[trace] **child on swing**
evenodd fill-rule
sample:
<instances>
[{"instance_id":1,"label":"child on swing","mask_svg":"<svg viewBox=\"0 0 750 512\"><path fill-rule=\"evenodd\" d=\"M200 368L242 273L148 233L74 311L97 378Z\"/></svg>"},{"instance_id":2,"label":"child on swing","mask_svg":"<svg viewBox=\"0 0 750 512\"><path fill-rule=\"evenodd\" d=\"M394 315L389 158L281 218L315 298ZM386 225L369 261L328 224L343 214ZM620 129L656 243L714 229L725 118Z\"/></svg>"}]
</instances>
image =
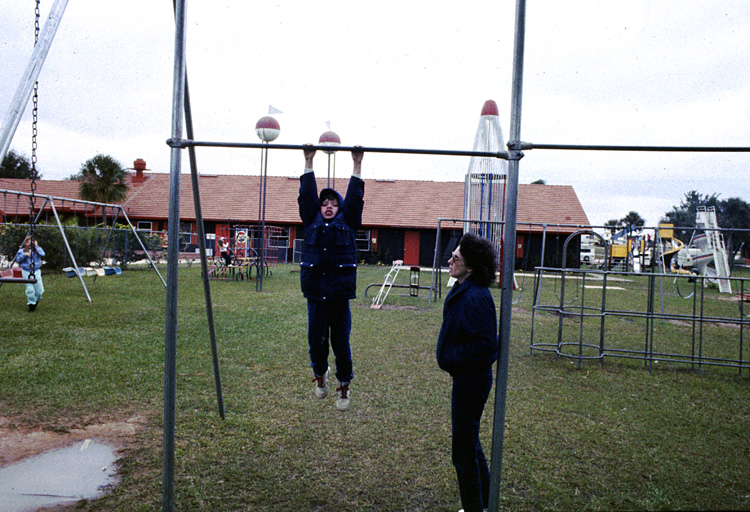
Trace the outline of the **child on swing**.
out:
<instances>
[{"instance_id":1,"label":"child on swing","mask_svg":"<svg viewBox=\"0 0 750 512\"><path fill-rule=\"evenodd\" d=\"M14 261L19 263L22 270L23 279L28 279L31 272L31 266L33 261L35 283L29 283L25 284L25 293L27 298L28 312L34 312L44 292L44 288L41 273L41 258L46 255L44 251L31 236L27 236L15 257Z\"/></svg>"}]
</instances>

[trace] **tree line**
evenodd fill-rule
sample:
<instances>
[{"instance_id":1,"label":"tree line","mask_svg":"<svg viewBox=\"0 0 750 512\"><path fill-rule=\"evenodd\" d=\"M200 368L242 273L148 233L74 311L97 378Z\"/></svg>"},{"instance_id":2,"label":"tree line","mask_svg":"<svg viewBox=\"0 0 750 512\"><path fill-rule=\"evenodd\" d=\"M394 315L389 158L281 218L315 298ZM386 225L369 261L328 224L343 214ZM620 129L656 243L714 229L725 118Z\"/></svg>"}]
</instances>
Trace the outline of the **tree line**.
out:
<instances>
[{"instance_id":1,"label":"tree line","mask_svg":"<svg viewBox=\"0 0 750 512\"><path fill-rule=\"evenodd\" d=\"M750 249L750 232L740 231L750 229L750 204L738 197L724 199L720 199L718 194L704 194L691 190L685 194L679 205L674 206L660 219L660 223L669 223L675 226L674 236L685 243L689 242L695 230L691 228L697 227L696 218L699 207L714 207L718 226L722 229L730 230L724 232L725 242L730 266L734 266L734 260L741 251ZM614 232L625 227L642 228L645 224L644 220L636 211L631 211L624 217L620 219L611 219L604 224Z\"/></svg>"},{"instance_id":2,"label":"tree line","mask_svg":"<svg viewBox=\"0 0 750 512\"><path fill-rule=\"evenodd\" d=\"M120 162L108 155L99 154L83 163L79 171L66 179L79 182L79 195L82 200L104 203L116 203L124 200L127 194L128 186L126 181L127 173ZM4 157L0 166L0 178L29 179L41 179L42 175L26 156L11 150Z\"/></svg>"}]
</instances>

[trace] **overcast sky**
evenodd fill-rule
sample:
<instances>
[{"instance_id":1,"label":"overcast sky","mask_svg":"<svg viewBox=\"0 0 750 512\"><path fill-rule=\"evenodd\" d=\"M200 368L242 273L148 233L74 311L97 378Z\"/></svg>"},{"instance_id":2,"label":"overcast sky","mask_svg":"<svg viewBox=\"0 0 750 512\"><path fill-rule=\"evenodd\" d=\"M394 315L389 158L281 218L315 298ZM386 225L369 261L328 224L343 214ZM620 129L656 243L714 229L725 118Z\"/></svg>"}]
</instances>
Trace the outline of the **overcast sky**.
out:
<instances>
[{"instance_id":1,"label":"overcast sky","mask_svg":"<svg viewBox=\"0 0 750 512\"><path fill-rule=\"evenodd\" d=\"M321 1L233 2L188 1L187 60L196 139L207 141L257 142L254 125L274 105L281 128L278 144L315 143L329 125L346 145L471 150L484 101L496 100L506 141L509 133L515 2L511 0L444 2L381 0L377 2ZM715 146L750 146L750 4L745 0L680 0L584 1L532 0L528 2L521 139L535 144L585 144ZM128 167L139 157L155 172L169 172L173 58L174 29L172 1L134 0L119 2L71 0L40 76L38 166L45 179L63 179L78 171L83 162L99 153L110 154ZM652 226L690 190L750 201L750 154L644 153L531 150L520 163L520 183L543 179L549 184L573 186L593 225L637 211ZM7 0L0 2L0 112L4 117L32 52L34 7L31 1ZM470 160L464 157L367 154L363 166L363 178L463 181ZM198 148L198 168L204 174L259 174L260 150ZM269 155L269 175L299 175L304 162L299 151L275 151ZM31 122L29 106L10 147L30 156ZM336 157L336 176L349 176L351 157L344 152ZM315 160L319 176L327 172L327 156L320 153ZM43 22L54 1L42 0Z\"/></svg>"}]
</instances>

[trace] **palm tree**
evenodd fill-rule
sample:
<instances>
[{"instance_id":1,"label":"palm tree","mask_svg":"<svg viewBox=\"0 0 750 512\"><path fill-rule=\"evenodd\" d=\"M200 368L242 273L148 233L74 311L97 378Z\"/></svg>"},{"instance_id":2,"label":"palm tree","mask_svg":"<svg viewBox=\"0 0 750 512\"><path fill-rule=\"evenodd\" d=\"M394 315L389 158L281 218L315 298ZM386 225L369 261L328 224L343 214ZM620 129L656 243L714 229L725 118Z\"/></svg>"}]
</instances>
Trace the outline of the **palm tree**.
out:
<instances>
[{"instance_id":1,"label":"palm tree","mask_svg":"<svg viewBox=\"0 0 750 512\"><path fill-rule=\"evenodd\" d=\"M609 228L611 234L615 234L615 233L620 225L620 220L616 219L609 219L604 225L604 226Z\"/></svg>"},{"instance_id":2,"label":"palm tree","mask_svg":"<svg viewBox=\"0 0 750 512\"><path fill-rule=\"evenodd\" d=\"M621 225L625 227L632 226L634 229L638 230L645 225L645 220L635 211L630 211L627 215L620 220Z\"/></svg>"},{"instance_id":3,"label":"palm tree","mask_svg":"<svg viewBox=\"0 0 750 512\"><path fill-rule=\"evenodd\" d=\"M126 173L121 164L111 156L99 154L85 162L81 167L80 174L82 180L79 187L79 193L82 199L89 201L107 203L115 203L124 200L127 194L128 186L125 181Z\"/></svg>"}]
</instances>

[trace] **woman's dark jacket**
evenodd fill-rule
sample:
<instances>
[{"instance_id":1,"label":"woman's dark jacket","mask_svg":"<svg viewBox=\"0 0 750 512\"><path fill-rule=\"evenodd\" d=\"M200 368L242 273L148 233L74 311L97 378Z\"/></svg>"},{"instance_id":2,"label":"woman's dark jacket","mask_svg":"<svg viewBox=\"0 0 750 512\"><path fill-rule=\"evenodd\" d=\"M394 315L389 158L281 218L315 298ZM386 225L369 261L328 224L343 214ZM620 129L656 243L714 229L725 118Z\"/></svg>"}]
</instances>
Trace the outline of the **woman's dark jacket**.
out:
<instances>
[{"instance_id":1,"label":"woman's dark jacket","mask_svg":"<svg viewBox=\"0 0 750 512\"><path fill-rule=\"evenodd\" d=\"M436 356L439 367L452 375L463 375L480 373L488 370L497 358L497 314L492 296L488 288L477 284L469 277L462 284L456 283L446 297L443 312L443 321L437 343Z\"/></svg>"},{"instance_id":2,"label":"woman's dark jacket","mask_svg":"<svg viewBox=\"0 0 750 512\"><path fill-rule=\"evenodd\" d=\"M344 200L337 191L339 207L336 217L326 222L320 212L320 204L315 177L313 171L301 175L298 201L300 217L304 225L305 232L301 266L301 287L303 295L307 298L321 301L346 300L356 297L356 281L357 253L355 239L356 230L361 226L364 201L364 182L356 176L351 177Z\"/></svg>"}]
</instances>

